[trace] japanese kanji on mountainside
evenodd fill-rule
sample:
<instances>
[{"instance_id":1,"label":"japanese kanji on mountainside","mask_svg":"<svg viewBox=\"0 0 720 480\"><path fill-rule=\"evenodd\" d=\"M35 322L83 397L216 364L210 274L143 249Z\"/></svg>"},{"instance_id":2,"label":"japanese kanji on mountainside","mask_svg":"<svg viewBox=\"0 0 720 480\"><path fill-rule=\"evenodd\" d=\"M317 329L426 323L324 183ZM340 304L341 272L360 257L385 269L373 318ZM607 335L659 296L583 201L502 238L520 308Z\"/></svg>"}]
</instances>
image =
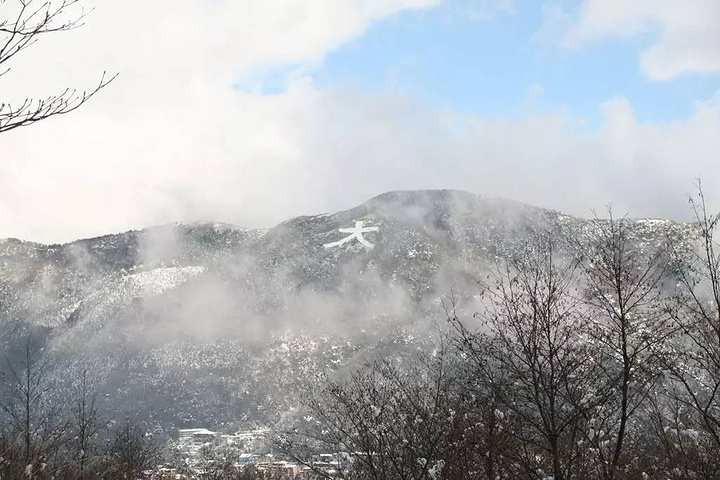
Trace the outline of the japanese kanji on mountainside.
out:
<instances>
[{"instance_id":1,"label":"japanese kanji on mountainside","mask_svg":"<svg viewBox=\"0 0 720 480\"><path fill-rule=\"evenodd\" d=\"M326 249L343 245L355 239L368 249L373 249L375 245L364 238L363 233L380 231L378 227L364 227L364 221L356 221L355 226L350 228L341 228L337 230L342 233L348 233L349 235L338 241L325 244L323 245Z\"/></svg>"}]
</instances>

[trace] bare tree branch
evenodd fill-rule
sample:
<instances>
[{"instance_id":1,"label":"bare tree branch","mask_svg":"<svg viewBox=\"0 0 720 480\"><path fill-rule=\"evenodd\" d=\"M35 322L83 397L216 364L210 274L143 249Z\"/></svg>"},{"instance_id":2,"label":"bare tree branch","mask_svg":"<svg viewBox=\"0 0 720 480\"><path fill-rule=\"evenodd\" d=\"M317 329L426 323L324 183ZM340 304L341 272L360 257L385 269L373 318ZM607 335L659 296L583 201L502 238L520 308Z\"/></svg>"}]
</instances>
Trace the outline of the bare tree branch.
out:
<instances>
[{"instance_id":1,"label":"bare tree branch","mask_svg":"<svg viewBox=\"0 0 720 480\"><path fill-rule=\"evenodd\" d=\"M12 3L16 8L9 18L0 18L0 77L10 72L9 62L18 54L35 44L44 34L69 31L83 26L85 17L90 13L83 10L73 14L74 9L79 6L81 0L44 1L32 0L0 0L0 6ZM60 93L42 98L26 97L19 105L8 102L0 102L0 133L29 125L56 115L62 115L72 112L89 100L98 92L117 78L117 74L109 76L104 71L99 82L92 90L80 90L68 87Z\"/></svg>"}]
</instances>

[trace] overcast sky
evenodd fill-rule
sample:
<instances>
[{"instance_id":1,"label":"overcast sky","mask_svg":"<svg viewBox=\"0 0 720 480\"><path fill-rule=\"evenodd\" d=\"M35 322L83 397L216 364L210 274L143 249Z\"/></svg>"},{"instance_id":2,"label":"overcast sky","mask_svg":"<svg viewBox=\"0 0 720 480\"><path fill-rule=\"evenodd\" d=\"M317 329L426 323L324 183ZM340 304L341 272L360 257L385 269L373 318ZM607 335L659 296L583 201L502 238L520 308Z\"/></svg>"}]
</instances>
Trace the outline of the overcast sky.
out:
<instances>
[{"instance_id":1,"label":"overcast sky","mask_svg":"<svg viewBox=\"0 0 720 480\"><path fill-rule=\"evenodd\" d=\"M480 0L83 0L86 9L95 7L82 29L47 37L13 61L11 72L0 78L0 101L50 94L71 85L91 89L104 70L121 73L117 80L78 112L0 135L0 236L56 242L176 221L222 221L248 227L267 227L292 216L347 209L385 191L399 189L450 188L509 198L584 216L612 201L616 212L687 219L686 195L699 175L717 206L720 202L720 95L720 0L584 0L580 1ZM14 0L0 4L0 14L7 14Z\"/></svg>"}]
</instances>

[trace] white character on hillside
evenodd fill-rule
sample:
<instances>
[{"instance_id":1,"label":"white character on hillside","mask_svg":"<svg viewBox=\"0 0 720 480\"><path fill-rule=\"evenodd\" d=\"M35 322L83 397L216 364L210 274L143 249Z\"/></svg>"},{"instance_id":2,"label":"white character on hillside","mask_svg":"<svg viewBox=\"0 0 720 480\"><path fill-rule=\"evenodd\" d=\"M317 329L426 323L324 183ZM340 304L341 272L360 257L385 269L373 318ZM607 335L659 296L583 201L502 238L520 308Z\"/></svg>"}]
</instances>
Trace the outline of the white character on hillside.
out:
<instances>
[{"instance_id":1,"label":"white character on hillside","mask_svg":"<svg viewBox=\"0 0 720 480\"><path fill-rule=\"evenodd\" d=\"M342 245L354 239L355 239L368 249L372 249L375 245L364 238L363 233L380 231L378 227L363 227L364 223L363 221L356 221L355 226L351 228L342 228L338 229L339 232L351 234L346 237L336 242L324 244L325 249Z\"/></svg>"}]
</instances>

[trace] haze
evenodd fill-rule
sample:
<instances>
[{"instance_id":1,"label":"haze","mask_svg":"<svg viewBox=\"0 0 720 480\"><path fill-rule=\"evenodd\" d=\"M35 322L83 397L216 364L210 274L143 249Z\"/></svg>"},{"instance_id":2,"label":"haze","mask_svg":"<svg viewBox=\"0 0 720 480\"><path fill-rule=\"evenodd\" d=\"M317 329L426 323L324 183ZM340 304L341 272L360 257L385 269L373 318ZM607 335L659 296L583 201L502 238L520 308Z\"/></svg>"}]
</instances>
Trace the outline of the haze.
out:
<instances>
[{"instance_id":1,"label":"haze","mask_svg":"<svg viewBox=\"0 0 720 480\"><path fill-rule=\"evenodd\" d=\"M451 188L513 199L585 217L612 201L616 210L636 216L688 218L684 197L700 175L709 191L718 189L720 134L720 3L712 0L686 2L589 0L573 2L391 0L301 1L160 0L86 1L85 8L94 8L82 28L47 38L16 58L10 73L0 78L3 101L50 94L68 86L92 88L104 70L120 74L117 81L77 112L0 136L0 236L47 242L58 242L175 221L223 221L247 227L268 227L293 216L340 210L360 203L381 192L399 189Z\"/></svg>"}]
</instances>

